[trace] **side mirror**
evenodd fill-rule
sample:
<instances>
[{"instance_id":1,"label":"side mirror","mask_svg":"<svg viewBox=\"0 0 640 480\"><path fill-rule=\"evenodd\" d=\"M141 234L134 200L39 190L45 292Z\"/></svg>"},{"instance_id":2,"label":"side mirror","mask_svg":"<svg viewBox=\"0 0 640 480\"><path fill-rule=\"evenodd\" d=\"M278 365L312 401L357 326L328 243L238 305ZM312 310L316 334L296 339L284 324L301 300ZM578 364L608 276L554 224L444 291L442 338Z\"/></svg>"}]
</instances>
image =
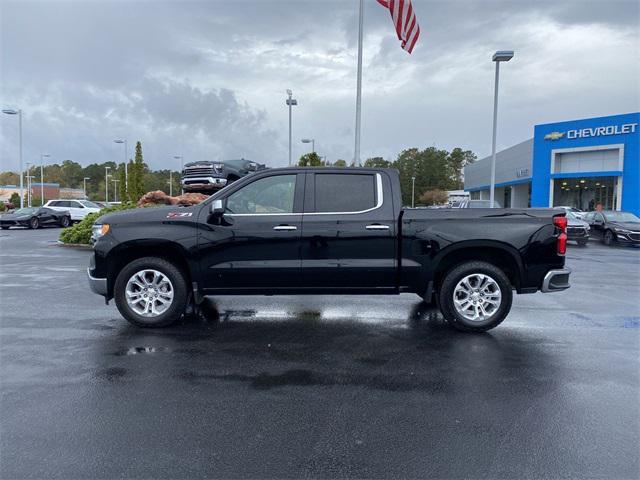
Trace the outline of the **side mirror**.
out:
<instances>
[{"instance_id":1,"label":"side mirror","mask_svg":"<svg viewBox=\"0 0 640 480\"><path fill-rule=\"evenodd\" d=\"M216 199L211 203L210 208L210 214L214 216L221 216L223 215L225 210L225 206L223 200L221 199Z\"/></svg>"}]
</instances>

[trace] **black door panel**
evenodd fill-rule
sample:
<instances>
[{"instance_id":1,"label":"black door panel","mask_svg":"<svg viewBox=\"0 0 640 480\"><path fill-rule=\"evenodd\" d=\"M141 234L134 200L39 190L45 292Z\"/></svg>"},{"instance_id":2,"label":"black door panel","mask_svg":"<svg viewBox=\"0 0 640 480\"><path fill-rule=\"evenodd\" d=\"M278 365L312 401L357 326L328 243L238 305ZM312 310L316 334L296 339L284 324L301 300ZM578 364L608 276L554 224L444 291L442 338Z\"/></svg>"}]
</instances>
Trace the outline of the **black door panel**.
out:
<instances>
[{"instance_id":1,"label":"black door panel","mask_svg":"<svg viewBox=\"0 0 640 480\"><path fill-rule=\"evenodd\" d=\"M203 291L218 292L228 289L239 290L244 289L253 290L298 287L300 280L300 240L302 228L302 194L289 191L283 193L279 181L293 183L296 191L304 189L304 174L263 175L255 181L230 194L224 199L229 209L222 218L212 222L206 209L201 212L199 220L199 251L201 255L200 266ZM256 195L246 193L251 189L258 191ZM262 191L260 185L267 185ZM277 209L284 213L275 213Z\"/></svg>"},{"instance_id":2,"label":"black door panel","mask_svg":"<svg viewBox=\"0 0 640 480\"><path fill-rule=\"evenodd\" d=\"M382 198L383 187L388 178L380 174L332 174L307 173L305 212L303 219L301 256L302 260L302 286L309 288L390 288L395 286L396 259L395 244L396 228L394 218L392 200ZM368 189L370 181L372 191L358 195L357 189ZM361 177L355 179L350 187L348 177ZM334 178L317 179L324 175ZM314 202L306 208L312 197ZM329 212L319 211L322 209L333 210ZM347 200L340 203L340 198Z\"/></svg>"}]
</instances>

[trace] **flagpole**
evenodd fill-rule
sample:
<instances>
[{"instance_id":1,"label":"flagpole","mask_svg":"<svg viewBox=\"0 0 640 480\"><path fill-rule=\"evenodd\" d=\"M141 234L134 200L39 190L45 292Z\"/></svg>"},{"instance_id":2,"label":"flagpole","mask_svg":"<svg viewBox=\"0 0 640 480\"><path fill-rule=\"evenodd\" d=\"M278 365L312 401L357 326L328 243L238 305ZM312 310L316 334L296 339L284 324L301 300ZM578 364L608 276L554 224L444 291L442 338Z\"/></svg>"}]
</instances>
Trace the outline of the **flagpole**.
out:
<instances>
[{"instance_id":1,"label":"flagpole","mask_svg":"<svg viewBox=\"0 0 640 480\"><path fill-rule=\"evenodd\" d=\"M359 0L359 22L358 45L357 72L357 82L356 105L355 137L354 162L356 166L360 166L360 151L361 129L361 100L362 78L362 62L363 40L363 0Z\"/></svg>"}]
</instances>

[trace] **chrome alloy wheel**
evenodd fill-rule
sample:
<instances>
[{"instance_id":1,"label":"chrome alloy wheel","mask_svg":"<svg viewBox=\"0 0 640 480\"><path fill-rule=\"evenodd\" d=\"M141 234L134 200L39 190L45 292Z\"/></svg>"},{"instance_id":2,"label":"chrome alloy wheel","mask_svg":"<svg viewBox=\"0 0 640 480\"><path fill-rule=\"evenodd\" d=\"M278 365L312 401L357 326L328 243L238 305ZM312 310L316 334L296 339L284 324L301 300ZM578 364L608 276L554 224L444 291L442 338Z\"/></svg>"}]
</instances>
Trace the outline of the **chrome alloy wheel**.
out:
<instances>
[{"instance_id":1,"label":"chrome alloy wheel","mask_svg":"<svg viewBox=\"0 0 640 480\"><path fill-rule=\"evenodd\" d=\"M173 301L174 293L173 285L167 276L160 272L152 269L145 269L136 273L128 280L125 291L126 299L128 306L136 313L145 317L155 317L161 315L169 309Z\"/></svg>"},{"instance_id":2,"label":"chrome alloy wheel","mask_svg":"<svg viewBox=\"0 0 640 480\"><path fill-rule=\"evenodd\" d=\"M466 276L459 281L455 287L453 295L454 305L457 312L466 319L470 321L484 321L490 318L496 313L500 306L502 297L500 287L494 279L487 275L478 273L474 273Z\"/></svg>"}]
</instances>

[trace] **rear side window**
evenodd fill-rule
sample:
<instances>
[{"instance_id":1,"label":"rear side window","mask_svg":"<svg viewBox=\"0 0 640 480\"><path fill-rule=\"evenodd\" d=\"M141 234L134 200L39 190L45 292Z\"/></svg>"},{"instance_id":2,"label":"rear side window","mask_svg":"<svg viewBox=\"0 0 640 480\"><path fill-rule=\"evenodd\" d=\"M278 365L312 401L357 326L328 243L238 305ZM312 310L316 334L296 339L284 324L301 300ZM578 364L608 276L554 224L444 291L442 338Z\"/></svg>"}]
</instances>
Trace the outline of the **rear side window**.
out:
<instances>
[{"instance_id":1,"label":"rear side window","mask_svg":"<svg viewBox=\"0 0 640 480\"><path fill-rule=\"evenodd\" d=\"M344 213L363 211L376 207L376 189L375 176L368 174L328 174L316 173L315 176L315 212L346 212Z\"/></svg>"}]
</instances>

